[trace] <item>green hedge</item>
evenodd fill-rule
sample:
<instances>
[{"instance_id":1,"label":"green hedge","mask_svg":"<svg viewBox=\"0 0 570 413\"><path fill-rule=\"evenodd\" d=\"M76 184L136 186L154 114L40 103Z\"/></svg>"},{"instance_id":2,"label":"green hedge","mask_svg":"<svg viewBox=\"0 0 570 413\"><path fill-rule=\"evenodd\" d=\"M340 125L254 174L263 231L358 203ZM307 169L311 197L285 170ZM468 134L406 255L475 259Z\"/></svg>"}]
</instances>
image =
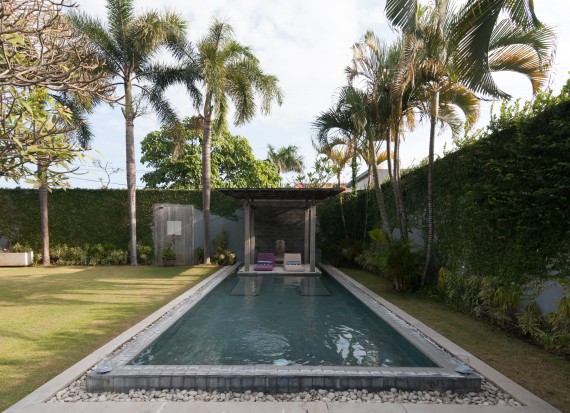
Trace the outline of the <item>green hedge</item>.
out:
<instances>
[{"instance_id":1,"label":"green hedge","mask_svg":"<svg viewBox=\"0 0 570 413\"><path fill-rule=\"evenodd\" d=\"M127 190L91 189L70 189L66 190L53 190L48 196L50 240L51 245L64 244L71 246L82 246L86 244L104 244L127 250L129 243L129 229L127 197ZM28 245L38 251L41 247L41 240L38 191L31 189L0 189L0 236L6 236L13 242ZM137 190L137 239L140 244L153 246L151 228L153 217L153 205L159 203L193 204L198 208L202 207L201 191L169 190ZM214 214L237 220L235 212L241 205L236 201L213 191L211 209Z\"/></svg>"},{"instance_id":2,"label":"green hedge","mask_svg":"<svg viewBox=\"0 0 570 413\"><path fill-rule=\"evenodd\" d=\"M509 127L484 137L474 143L446 156L435 163L434 197L435 201L435 249L439 264L452 269L465 271L477 276L498 276L506 283L523 283L530 279L545 278L553 274L569 276L570 269L570 102L563 102L547 109L532 119L514 122ZM344 207L349 236L347 241L341 225L339 199L331 199L319 208L320 229L320 244L325 258L338 262L347 248L356 248L363 242L365 231L379 225L373 194L361 192L356 199L350 194L344 195ZM425 229L427 169L423 166L408 173L403 178L403 187L410 228ZM389 208L394 206L390 182L382 187ZM393 208L389 210L392 219L392 228L397 227Z\"/></svg>"}]
</instances>

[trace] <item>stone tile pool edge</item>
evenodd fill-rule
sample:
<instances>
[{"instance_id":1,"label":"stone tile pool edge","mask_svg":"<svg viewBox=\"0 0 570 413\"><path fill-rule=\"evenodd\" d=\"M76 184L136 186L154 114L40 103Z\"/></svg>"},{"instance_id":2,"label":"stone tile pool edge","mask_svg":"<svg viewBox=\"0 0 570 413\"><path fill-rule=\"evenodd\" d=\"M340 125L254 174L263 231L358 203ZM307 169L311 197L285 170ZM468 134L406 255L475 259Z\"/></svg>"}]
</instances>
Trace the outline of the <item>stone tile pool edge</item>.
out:
<instances>
[{"instance_id":1,"label":"stone tile pool edge","mask_svg":"<svg viewBox=\"0 0 570 413\"><path fill-rule=\"evenodd\" d=\"M44 413L48 411L54 413L83 412L90 411L97 412L105 409L101 403L65 404L51 404L48 410L46 402L58 392L78 380L89 370L107 356L147 328L186 299L207 280L205 280L161 308L58 375L7 409L4 413ZM385 300L371 292L371 296L374 297L386 307L452 354L467 363L489 380L523 404L515 409L503 406L460 406L461 411L477 413L502 413L506 412L533 413L561 413L560 411L449 340ZM102 404L116 412L129 413L133 411L128 405L137 405L137 411L164 413L188 411L184 404L169 402L161 403L151 402L127 403L106 402ZM287 412L362 412L369 413L369 408L365 405L312 402L313 403L290 403L291 408L287 408ZM374 411L383 412L397 412L437 413L457 411L458 405L408 405L406 410L401 403L389 403L390 406L380 405L374 407ZM265 405L252 402L240 403L244 409L239 410L233 402L217 403L220 411L247 411L251 413L260 413L268 411ZM211 411L210 402L195 402L197 411ZM233 273L237 266L220 269ZM352 279L352 284L357 287L361 285ZM284 410L283 404L279 404L279 409ZM328 269L334 267L322 266Z\"/></svg>"},{"instance_id":2,"label":"stone tile pool edge","mask_svg":"<svg viewBox=\"0 0 570 413\"><path fill-rule=\"evenodd\" d=\"M98 374L92 371L87 374L87 388L89 392L127 392L132 388L149 390L167 388L236 391L252 390L271 393L284 392L297 392L314 388L326 388L339 390L354 389L365 389L372 391L396 388L403 390L433 390L461 392L479 392L481 380L477 374L459 374L454 369L461 361L429 342L424 335L370 297L371 292L363 287L355 288L348 277L332 266L324 268L329 274L399 333L436 363L440 367L390 367L320 366L291 365L287 366L261 365L184 365L180 366L152 365L129 365L130 361L134 358L223 280L236 270L232 269L214 274L182 302L105 362L113 367L107 374Z\"/></svg>"}]
</instances>

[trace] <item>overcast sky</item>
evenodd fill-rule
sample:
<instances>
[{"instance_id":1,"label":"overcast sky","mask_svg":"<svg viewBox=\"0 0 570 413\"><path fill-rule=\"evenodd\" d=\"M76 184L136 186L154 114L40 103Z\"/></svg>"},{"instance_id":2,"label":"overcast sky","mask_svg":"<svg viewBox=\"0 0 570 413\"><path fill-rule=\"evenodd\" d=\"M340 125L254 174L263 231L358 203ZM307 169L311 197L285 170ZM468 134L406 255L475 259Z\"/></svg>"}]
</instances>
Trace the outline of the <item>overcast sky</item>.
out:
<instances>
[{"instance_id":1,"label":"overcast sky","mask_svg":"<svg viewBox=\"0 0 570 413\"><path fill-rule=\"evenodd\" d=\"M139 0L134 3L138 12L153 8L175 10L188 20L188 35L194 42L204 34L213 16L228 18L234 28L238 41L251 47L265 71L278 77L285 96L283 105L275 108L268 117L258 116L248 125L238 128L230 126L232 133L246 136L257 158L266 159L268 143L275 147L295 145L300 148L308 166L312 165L315 155L311 142L311 123L320 112L330 107L334 100L335 91L345 83L344 69L350 61L352 44L360 40L366 30L373 30L380 38L389 42L395 38L384 17L384 0L271 0L210 0L206 2L165 0L161 1ZM95 158L121 171L111 177L111 188L126 188L124 119L119 108L100 106L91 118L94 134L90 160L84 162L80 169L81 175L76 175L70 179L71 187L100 187L99 177L103 174L90 164ZM545 23L554 26L558 36L558 52L551 82L557 92L565 82L570 70L570 28L566 20L570 13L570 1L535 0L537 16ZM429 127L421 127L407 137L402 148L403 168L418 162L427 156ZM160 127L154 115L150 114L135 121L135 137L138 181L147 168L140 163L140 143L146 134ZM530 84L524 77L513 74L504 74L496 77L501 87L514 96L528 99L532 96ZM168 97L181 116L196 114L184 90L180 87L169 90ZM105 20L105 0L77 0L80 10ZM450 145L448 132L437 137L437 153L442 154L444 143ZM484 127L488 120L489 105L483 105L478 127ZM0 180L0 186L16 186Z\"/></svg>"}]
</instances>

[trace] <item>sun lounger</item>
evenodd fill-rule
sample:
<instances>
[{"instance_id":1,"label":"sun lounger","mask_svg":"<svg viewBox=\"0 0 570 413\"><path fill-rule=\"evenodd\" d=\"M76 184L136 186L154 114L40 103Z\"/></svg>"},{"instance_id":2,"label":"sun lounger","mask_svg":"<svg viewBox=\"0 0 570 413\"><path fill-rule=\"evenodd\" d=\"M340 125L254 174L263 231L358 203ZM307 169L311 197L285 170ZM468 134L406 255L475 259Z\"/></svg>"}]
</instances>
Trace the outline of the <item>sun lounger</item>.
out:
<instances>
[{"instance_id":1,"label":"sun lounger","mask_svg":"<svg viewBox=\"0 0 570 413\"><path fill-rule=\"evenodd\" d=\"M305 267L302 262L300 253L284 253L284 267L285 271L298 272L305 272Z\"/></svg>"},{"instance_id":2,"label":"sun lounger","mask_svg":"<svg viewBox=\"0 0 570 413\"><path fill-rule=\"evenodd\" d=\"M275 265L275 255L272 253L260 253L262 252L258 253L257 262L254 268L255 271L272 271Z\"/></svg>"}]
</instances>

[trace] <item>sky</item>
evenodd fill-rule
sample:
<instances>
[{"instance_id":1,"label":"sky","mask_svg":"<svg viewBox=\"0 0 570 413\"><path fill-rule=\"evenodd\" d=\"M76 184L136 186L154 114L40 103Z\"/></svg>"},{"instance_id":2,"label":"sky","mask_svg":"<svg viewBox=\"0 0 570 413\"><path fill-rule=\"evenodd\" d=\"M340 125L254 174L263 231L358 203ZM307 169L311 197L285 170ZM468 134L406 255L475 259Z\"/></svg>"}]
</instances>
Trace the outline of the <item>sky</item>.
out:
<instances>
[{"instance_id":1,"label":"sky","mask_svg":"<svg viewBox=\"0 0 570 413\"><path fill-rule=\"evenodd\" d=\"M250 47L259 60L264 71L277 76L285 96L282 107L275 106L269 116L257 115L250 124L239 127L230 126L230 132L247 137L257 159L266 159L268 144L278 147L292 145L298 146L308 168L312 166L316 155L311 143L312 132L311 124L319 113L332 106L337 90L346 83L344 69L350 62L352 45L361 39L367 30L373 30L382 41L391 42L395 37L384 16L384 0L271 0L210 0L206 2L169 0L139 0L134 2L137 13L152 9L178 11L188 22L188 37L194 42L204 35L213 17L227 18L233 27L238 41ZM92 164L97 160L111 172L109 188L126 188L125 157L125 132L124 119L119 108L100 105L90 119L93 131L92 149L69 181L71 187L99 188L109 180L103 169ZM566 21L570 11L570 1L535 0L535 9L538 16L544 23L553 26L558 36L557 56L551 78L551 87L558 92L567 79L570 67L570 26ZM429 127L426 123L407 136L402 145L402 167L406 168L421 161L427 156ZM141 163L140 143L146 134L160 128L159 120L151 113L135 120L135 138L138 187L145 187L140 178L149 168ZM497 84L515 98L531 99L531 84L521 75L507 73L496 75ZM182 86L168 89L168 98L181 117L197 114ZM80 10L105 21L105 0L76 0ZM436 138L436 153L442 156L444 146L451 147L449 131L444 131ZM483 104L480 119L476 127L484 127L489 119L489 104ZM16 187L15 183L0 180L0 187Z\"/></svg>"}]
</instances>

